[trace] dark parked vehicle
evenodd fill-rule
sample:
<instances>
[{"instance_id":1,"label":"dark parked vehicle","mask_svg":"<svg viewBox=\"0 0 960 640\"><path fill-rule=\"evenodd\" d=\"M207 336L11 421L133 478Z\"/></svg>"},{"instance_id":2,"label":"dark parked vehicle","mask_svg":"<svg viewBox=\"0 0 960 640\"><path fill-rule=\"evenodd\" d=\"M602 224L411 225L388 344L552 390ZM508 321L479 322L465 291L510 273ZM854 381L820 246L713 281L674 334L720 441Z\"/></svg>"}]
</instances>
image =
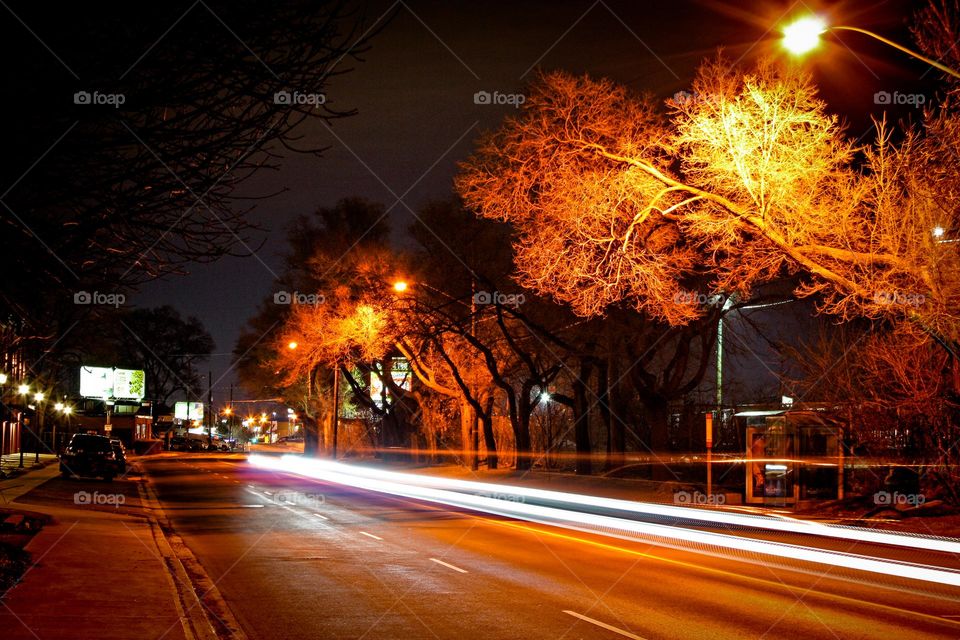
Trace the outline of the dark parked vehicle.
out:
<instances>
[{"instance_id":1,"label":"dark parked vehicle","mask_svg":"<svg viewBox=\"0 0 960 640\"><path fill-rule=\"evenodd\" d=\"M109 438L100 435L90 434L75 434L61 455L60 462L60 472L65 478L71 475L101 477L108 482L112 480L119 470L117 458Z\"/></svg>"},{"instance_id":2,"label":"dark parked vehicle","mask_svg":"<svg viewBox=\"0 0 960 640\"><path fill-rule=\"evenodd\" d=\"M126 465L127 467L125 452L126 454L125 447L119 439L111 439L110 442L116 458L118 471L122 473L126 471Z\"/></svg>"}]
</instances>

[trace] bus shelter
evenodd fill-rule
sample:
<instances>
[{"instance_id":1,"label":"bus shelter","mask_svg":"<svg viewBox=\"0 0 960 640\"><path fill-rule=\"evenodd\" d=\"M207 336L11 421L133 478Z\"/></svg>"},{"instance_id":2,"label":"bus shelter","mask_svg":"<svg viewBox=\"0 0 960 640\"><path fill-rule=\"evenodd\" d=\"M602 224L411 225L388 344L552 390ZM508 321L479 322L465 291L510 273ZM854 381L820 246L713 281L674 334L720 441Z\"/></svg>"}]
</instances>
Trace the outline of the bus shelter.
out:
<instances>
[{"instance_id":1,"label":"bus shelter","mask_svg":"<svg viewBox=\"0 0 960 640\"><path fill-rule=\"evenodd\" d=\"M819 411L783 409L764 411L744 411L734 415L745 423L746 503L785 506L808 500L827 500L843 498L843 471L842 424Z\"/></svg>"}]
</instances>

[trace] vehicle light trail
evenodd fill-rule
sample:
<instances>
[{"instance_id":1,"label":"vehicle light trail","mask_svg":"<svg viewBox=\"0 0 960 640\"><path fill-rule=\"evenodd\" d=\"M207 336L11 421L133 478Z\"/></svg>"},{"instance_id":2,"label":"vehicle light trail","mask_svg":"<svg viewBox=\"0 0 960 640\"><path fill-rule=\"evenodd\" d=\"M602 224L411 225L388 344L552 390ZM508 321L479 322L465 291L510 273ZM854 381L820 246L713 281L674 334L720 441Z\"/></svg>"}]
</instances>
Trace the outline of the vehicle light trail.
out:
<instances>
[{"instance_id":1,"label":"vehicle light trail","mask_svg":"<svg viewBox=\"0 0 960 640\"><path fill-rule=\"evenodd\" d=\"M288 455L277 457L253 455L249 459L251 464L260 468L291 473L315 479L372 491L464 508L538 523L631 540L641 540L672 548L713 555L731 551L826 565L890 576L960 587L960 571L913 563L872 557L850 553L688 529L682 527L642 522L609 516L575 511L461 492L465 489L495 493L499 496L535 496L542 499L603 506L613 501L620 510L625 505L668 508L670 517L704 521L700 510L639 503L558 492L398 473ZM786 526L807 523L754 516L705 512L711 515L747 519L750 527L794 532ZM802 530L807 534L830 535L828 524ZM913 536L897 536L900 546L906 546L904 539ZM853 529L854 533L877 533ZM443 486L456 487L461 491L449 489Z\"/></svg>"}]
</instances>

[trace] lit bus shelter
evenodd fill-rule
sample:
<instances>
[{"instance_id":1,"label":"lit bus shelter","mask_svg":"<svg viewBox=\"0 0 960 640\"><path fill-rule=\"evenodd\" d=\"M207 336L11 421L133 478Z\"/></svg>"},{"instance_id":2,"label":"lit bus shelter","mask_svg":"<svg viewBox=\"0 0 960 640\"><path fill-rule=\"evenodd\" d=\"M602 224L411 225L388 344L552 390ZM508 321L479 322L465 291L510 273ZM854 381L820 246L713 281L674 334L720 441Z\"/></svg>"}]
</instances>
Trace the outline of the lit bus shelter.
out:
<instances>
[{"instance_id":1,"label":"lit bus shelter","mask_svg":"<svg viewBox=\"0 0 960 640\"><path fill-rule=\"evenodd\" d=\"M746 487L745 502L749 504L763 504L775 506L795 505L798 501L839 499L843 497L843 473L842 424L819 411L782 409L765 411L746 411L735 414L735 418L744 421L746 428Z\"/></svg>"}]
</instances>

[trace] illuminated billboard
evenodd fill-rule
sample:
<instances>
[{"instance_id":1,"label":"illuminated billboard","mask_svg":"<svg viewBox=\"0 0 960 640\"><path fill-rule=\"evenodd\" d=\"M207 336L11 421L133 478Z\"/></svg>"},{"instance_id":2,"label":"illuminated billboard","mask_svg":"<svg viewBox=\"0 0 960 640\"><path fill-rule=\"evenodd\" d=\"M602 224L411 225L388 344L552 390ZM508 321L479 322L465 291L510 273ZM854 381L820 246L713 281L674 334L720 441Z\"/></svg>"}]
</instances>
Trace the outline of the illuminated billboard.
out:
<instances>
[{"instance_id":1,"label":"illuminated billboard","mask_svg":"<svg viewBox=\"0 0 960 640\"><path fill-rule=\"evenodd\" d=\"M80 395L84 397L107 399L123 399L142 400L145 395L145 376L144 371L101 367L90 367L82 366L80 370Z\"/></svg>"},{"instance_id":2,"label":"illuminated billboard","mask_svg":"<svg viewBox=\"0 0 960 640\"><path fill-rule=\"evenodd\" d=\"M391 364L391 377L394 384L407 391L411 391L411 373L408 361L404 358L393 358ZM381 378L378 373L371 373L370 378L370 397L376 403L379 408L383 409L387 398L391 396L389 389L385 389Z\"/></svg>"},{"instance_id":3,"label":"illuminated billboard","mask_svg":"<svg viewBox=\"0 0 960 640\"><path fill-rule=\"evenodd\" d=\"M180 420L203 420L204 408L203 403L197 402L176 402L174 409L174 418Z\"/></svg>"}]
</instances>

